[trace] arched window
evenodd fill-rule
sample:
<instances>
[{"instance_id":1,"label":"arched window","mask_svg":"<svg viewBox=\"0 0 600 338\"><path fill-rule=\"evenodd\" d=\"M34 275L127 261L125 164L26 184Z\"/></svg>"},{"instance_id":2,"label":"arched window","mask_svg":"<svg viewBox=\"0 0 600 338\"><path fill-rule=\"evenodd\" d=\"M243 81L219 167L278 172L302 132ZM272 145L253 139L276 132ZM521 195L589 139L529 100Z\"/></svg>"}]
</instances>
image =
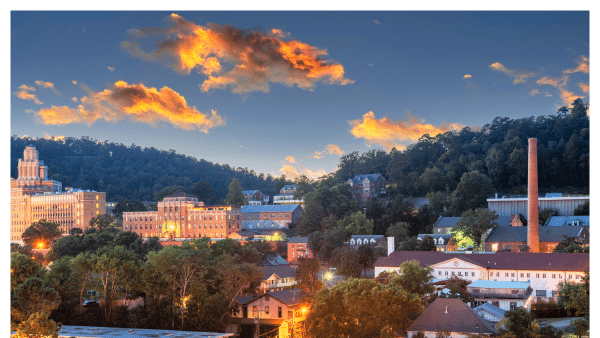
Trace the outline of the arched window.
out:
<instances>
[{"instance_id":1,"label":"arched window","mask_svg":"<svg viewBox=\"0 0 600 338\"><path fill-rule=\"evenodd\" d=\"M444 244L444 242L443 238L439 238L438 243L439 244Z\"/></svg>"}]
</instances>

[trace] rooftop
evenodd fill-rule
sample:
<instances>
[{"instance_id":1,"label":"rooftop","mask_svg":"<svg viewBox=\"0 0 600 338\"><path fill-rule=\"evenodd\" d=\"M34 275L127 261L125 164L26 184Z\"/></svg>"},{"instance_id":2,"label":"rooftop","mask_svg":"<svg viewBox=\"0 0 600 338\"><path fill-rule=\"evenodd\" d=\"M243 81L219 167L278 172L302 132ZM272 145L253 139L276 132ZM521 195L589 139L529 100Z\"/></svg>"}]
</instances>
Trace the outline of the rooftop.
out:
<instances>
[{"instance_id":1,"label":"rooftop","mask_svg":"<svg viewBox=\"0 0 600 338\"><path fill-rule=\"evenodd\" d=\"M234 333L197 332L189 331L158 330L156 329L140 329L105 327L75 326L63 325L59 333L59 337L63 338L88 338L95 337L114 338L125 337L129 338L134 337L146 337L150 338L155 337L165 337L178 338L191 337L197 338L211 337L215 338L220 337L232 337Z\"/></svg>"},{"instance_id":2,"label":"rooftop","mask_svg":"<svg viewBox=\"0 0 600 338\"><path fill-rule=\"evenodd\" d=\"M530 286L529 282L505 281L478 280L468 285L468 287L492 288L516 289L526 289Z\"/></svg>"},{"instance_id":3,"label":"rooftop","mask_svg":"<svg viewBox=\"0 0 600 338\"><path fill-rule=\"evenodd\" d=\"M241 207L242 213L247 213L268 212L294 212L298 208L300 208L300 204L289 204L285 205L246 205Z\"/></svg>"},{"instance_id":4,"label":"rooftop","mask_svg":"<svg viewBox=\"0 0 600 338\"><path fill-rule=\"evenodd\" d=\"M435 332L447 329L453 332L480 333L487 334L495 334L496 330L489 322L483 319L478 315L460 299L456 298L437 298L434 302L430 304L408 328L407 331Z\"/></svg>"}]
</instances>

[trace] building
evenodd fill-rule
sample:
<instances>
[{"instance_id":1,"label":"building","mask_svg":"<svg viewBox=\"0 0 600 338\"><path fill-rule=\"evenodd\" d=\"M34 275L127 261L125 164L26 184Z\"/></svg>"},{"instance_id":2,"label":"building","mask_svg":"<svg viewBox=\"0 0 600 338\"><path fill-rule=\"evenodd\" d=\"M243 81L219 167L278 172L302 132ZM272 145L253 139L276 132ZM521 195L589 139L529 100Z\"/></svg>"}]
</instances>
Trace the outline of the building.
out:
<instances>
[{"instance_id":1,"label":"building","mask_svg":"<svg viewBox=\"0 0 600 338\"><path fill-rule=\"evenodd\" d=\"M490 303L486 302L472 309L479 315L479 316L490 322L495 323L499 322L500 320L504 319L506 311L499 308L499 307L495 306Z\"/></svg>"},{"instance_id":2,"label":"building","mask_svg":"<svg viewBox=\"0 0 600 338\"><path fill-rule=\"evenodd\" d=\"M494 227L485 240L485 251L504 251L519 252L521 247L527 245L528 227ZM555 247L567 237L571 237L581 244L587 244L589 239L589 228L584 226L538 226L539 230L539 252L551 253Z\"/></svg>"},{"instance_id":3,"label":"building","mask_svg":"<svg viewBox=\"0 0 600 338\"><path fill-rule=\"evenodd\" d=\"M242 229L247 230L277 230L286 229L287 227L269 219L265 219L261 220L242 220Z\"/></svg>"},{"instance_id":4,"label":"building","mask_svg":"<svg viewBox=\"0 0 600 338\"><path fill-rule=\"evenodd\" d=\"M191 239L207 237L217 239L228 238L230 234L241 230L241 208L233 205L205 205L195 197L184 193L177 193L166 197L162 201L157 203L157 211L123 212L123 230L133 232L144 238L157 236L158 237L174 239L181 238Z\"/></svg>"},{"instance_id":5,"label":"building","mask_svg":"<svg viewBox=\"0 0 600 338\"><path fill-rule=\"evenodd\" d=\"M106 193L100 192L68 188L62 193L62 183L48 179L48 170L42 161L38 159L38 152L34 146L28 145L24 151L23 158L18 160L18 179L11 178L11 231L10 240L14 243L22 243L22 233L34 222L44 219L58 223L61 231L67 234L72 228L86 229L91 219L106 213Z\"/></svg>"},{"instance_id":6,"label":"building","mask_svg":"<svg viewBox=\"0 0 600 338\"><path fill-rule=\"evenodd\" d=\"M427 307L407 329L407 337L412 338L419 332L423 333L425 338L436 338L439 331L448 330L452 338L466 338L470 335L492 335L498 333L492 324L483 319L465 303L461 299L455 298L437 298Z\"/></svg>"},{"instance_id":7,"label":"building","mask_svg":"<svg viewBox=\"0 0 600 338\"><path fill-rule=\"evenodd\" d=\"M590 223L590 216L551 216L544 225L547 226L584 226L589 227Z\"/></svg>"},{"instance_id":8,"label":"building","mask_svg":"<svg viewBox=\"0 0 600 338\"><path fill-rule=\"evenodd\" d=\"M293 237L288 239L287 248L287 259L290 264L298 264L298 258L302 257L307 258L313 258L314 256L313 252L308 248L308 237Z\"/></svg>"},{"instance_id":9,"label":"building","mask_svg":"<svg viewBox=\"0 0 600 338\"><path fill-rule=\"evenodd\" d=\"M382 235L351 235L351 237L348 243L351 246L356 248L362 245L364 245L368 244L373 246L377 246L382 245L385 243L384 236Z\"/></svg>"},{"instance_id":10,"label":"building","mask_svg":"<svg viewBox=\"0 0 600 338\"><path fill-rule=\"evenodd\" d=\"M263 267L263 280L259 288L260 292L267 292L278 291L294 287L297 283L295 278L296 274L296 268L291 266L288 264L283 264L281 265L271 265Z\"/></svg>"},{"instance_id":11,"label":"building","mask_svg":"<svg viewBox=\"0 0 600 338\"><path fill-rule=\"evenodd\" d=\"M280 194L273 196L273 205L294 204L299 204L300 206L304 206L304 198L297 199L293 198L297 191L297 185L284 185L280 190Z\"/></svg>"},{"instance_id":12,"label":"building","mask_svg":"<svg viewBox=\"0 0 600 338\"><path fill-rule=\"evenodd\" d=\"M295 325L304 321L308 311L308 303L302 301L303 292L298 289L288 289L284 290L262 293L255 295L236 297L235 302L236 306L232 313L230 320L230 324L227 325L226 332L233 333L239 336L250 336L259 329L262 335L263 333L279 329L279 337L289 337L292 328L301 329L301 326Z\"/></svg>"},{"instance_id":13,"label":"building","mask_svg":"<svg viewBox=\"0 0 600 338\"><path fill-rule=\"evenodd\" d=\"M471 307L476 307L485 303L489 303L505 311L515 310L517 308L524 308L530 311L530 306L533 301L533 291L529 282L515 281L501 281L479 280L472 283L467 286L467 292L474 297L474 303Z\"/></svg>"},{"instance_id":14,"label":"building","mask_svg":"<svg viewBox=\"0 0 600 338\"><path fill-rule=\"evenodd\" d=\"M242 217L242 221L251 221L270 220L284 227L288 227L298 221L301 215L302 209L299 204L291 204L289 205L247 205L241 207Z\"/></svg>"},{"instance_id":15,"label":"building","mask_svg":"<svg viewBox=\"0 0 600 338\"><path fill-rule=\"evenodd\" d=\"M354 197L360 199L364 201L369 198L384 195L386 194L386 180L381 174L377 173L376 174L358 175L354 176L354 178L348 180L347 182L351 187Z\"/></svg>"},{"instance_id":16,"label":"building","mask_svg":"<svg viewBox=\"0 0 600 338\"><path fill-rule=\"evenodd\" d=\"M150 329L131 328L111 327L77 326L73 325L62 325L58 334L58 338L87 338L91 337L100 338L129 338L137 336L138 337L162 337L181 338L188 337L209 338L207 337L218 338L233 337L232 333L203 332L191 331L185 331ZM15 330L10 334L16 334Z\"/></svg>"},{"instance_id":17,"label":"building","mask_svg":"<svg viewBox=\"0 0 600 338\"><path fill-rule=\"evenodd\" d=\"M417 240L422 240L426 237L432 237L435 243L437 251L458 251L458 244L453 240L453 234L448 233L448 234L417 234Z\"/></svg>"},{"instance_id":18,"label":"building","mask_svg":"<svg viewBox=\"0 0 600 338\"><path fill-rule=\"evenodd\" d=\"M478 252L466 253L427 251L394 251L387 257L381 257L374 263L375 277L384 271L398 271L402 263L410 261L417 261L421 267L431 267L434 279L448 279L454 276L473 282L478 280L499 281L525 281L529 282L537 301L542 300L547 301L557 295L558 284L563 281L581 282L586 270L589 270L589 254L585 253L525 253L503 252Z\"/></svg>"},{"instance_id":19,"label":"building","mask_svg":"<svg viewBox=\"0 0 600 338\"><path fill-rule=\"evenodd\" d=\"M249 205L262 205L267 204L269 200L269 196L267 196L263 194L258 190L244 190L246 191L241 191L248 202Z\"/></svg>"},{"instance_id":20,"label":"building","mask_svg":"<svg viewBox=\"0 0 600 338\"><path fill-rule=\"evenodd\" d=\"M119 202L106 202L106 211L105 213L109 215L113 215L113 209L114 211L116 204Z\"/></svg>"},{"instance_id":21,"label":"building","mask_svg":"<svg viewBox=\"0 0 600 338\"><path fill-rule=\"evenodd\" d=\"M433 226L433 234L450 234L453 228L462 217L448 217L440 216ZM496 222L499 226L517 226L520 224L520 220L517 224L514 217L508 216L499 216ZM518 220L518 216L516 219Z\"/></svg>"},{"instance_id":22,"label":"building","mask_svg":"<svg viewBox=\"0 0 600 338\"><path fill-rule=\"evenodd\" d=\"M560 216L570 216L574 214L574 210L579 206L590 200L589 196L559 196L549 197L538 197L538 202L539 210L550 208L557 209ZM494 211L500 216L509 216L513 214L521 214L528 218L527 214L528 208L528 201L527 197L519 197L511 198L503 197L499 198L495 198L487 199L489 211Z\"/></svg>"}]
</instances>

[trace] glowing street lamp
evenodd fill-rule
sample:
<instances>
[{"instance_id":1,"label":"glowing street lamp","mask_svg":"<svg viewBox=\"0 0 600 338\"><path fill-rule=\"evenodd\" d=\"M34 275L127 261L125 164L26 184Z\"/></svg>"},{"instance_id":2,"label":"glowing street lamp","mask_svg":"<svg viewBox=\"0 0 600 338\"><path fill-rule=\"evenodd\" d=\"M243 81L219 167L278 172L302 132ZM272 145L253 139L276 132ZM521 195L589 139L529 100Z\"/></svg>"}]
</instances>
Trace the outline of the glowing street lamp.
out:
<instances>
[{"instance_id":1,"label":"glowing street lamp","mask_svg":"<svg viewBox=\"0 0 600 338\"><path fill-rule=\"evenodd\" d=\"M40 241L40 242L37 243L38 250L39 249L43 249L44 247L44 243Z\"/></svg>"}]
</instances>

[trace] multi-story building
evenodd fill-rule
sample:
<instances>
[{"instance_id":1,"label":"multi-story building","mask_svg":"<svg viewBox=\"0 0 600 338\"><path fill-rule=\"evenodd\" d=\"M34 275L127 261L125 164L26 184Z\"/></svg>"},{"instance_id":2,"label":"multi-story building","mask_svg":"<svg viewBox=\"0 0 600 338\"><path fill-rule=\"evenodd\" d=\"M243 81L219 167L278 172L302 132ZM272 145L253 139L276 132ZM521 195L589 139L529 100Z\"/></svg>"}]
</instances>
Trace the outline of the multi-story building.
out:
<instances>
[{"instance_id":1,"label":"multi-story building","mask_svg":"<svg viewBox=\"0 0 600 338\"><path fill-rule=\"evenodd\" d=\"M168 196L157 204L157 211L123 212L123 230L134 232L143 238L156 237L176 239L177 238L200 238L204 237L217 238L228 238L231 233L241 230L241 212L240 207L231 205L205 205L195 197L184 193L178 193Z\"/></svg>"},{"instance_id":2,"label":"multi-story building","mask_svg":"<svg viewBox=\"0 0 600 338\"><path fill-rule=\"evenodd\" d=\"M273 205L294 204L298 204L302 206L304 205L304 198L297 199L293 198L297 191L297 185L284 185L280 190L280 194L273 196Z\"/></svg>"},{"instance_id":3,"label":"multi-story building","mask_svg":"<svg viewBox=\"0 0 600 338\"><path fill-rule=\"evenodd\" d=\"M269 196L267 196L263 194L258 190L244 190L246 191L241 191L248 202L249 205L262 205L267 204L269 200Z\"/></svg>"},{"instance_id":4,"label":"multi-story building","mask_svg":"<svg viewBox=\"0 0 600 338\"><path fill-rule=\"evenodd\" d=\"M290 205L252 205L242 206L241 211L243 216L241 220L248 221L270 220L287 228L289 225L297 222L301 215L302 209L299 204L292 204Z\"/></svg>"},{"instance_id":5,"label":"multi-story building","mask_svg":"<svg viewBox=\"0 0 600 338\"><path fill-rule=\"evenodd\" d=\"M560 194L548 194L544 197L538 197L538 204L539 210L550 208L558 210L560 216L572 216L576 208L590 200L589 196L563 196ZM508 216L519 213L527 217L528 213L528 197L508 198L504 196L500 198L496 197L487 199L489 211L495 211L498 216Z\"/></svg>"},{"instance_id":6,"label":"multi-story building","mask_svg":"<svg viewBox=\"0 0 600 338\"><path fill-rule=\"evenodd\" d=\"M539 252L551 253L556 248L558 244L567 238L573 238L582 245L587 245L589 242L589 228L585 226L538 226L539 230ZM485 251L504 251L519 252L523 246L527 245L528 227L505 227L497 226L492 229L485 240Z\"/></svg>"},{"instance_id":7,"label":"multi-story building","mask_svg":"<svg viewBox=\"0 0 600 338\"><path fill-rule=\"evenodd\" d=\"M309 249L308 244L308 237L294 237L289 239L287 245L287 259L290 264L298 264L299 258L313 258L313 252Z\"/></svg>"},{"instance_id":8,"label":"multi-story building","mask_svg":"<svg viewBox=\"0 0 600 338\"><path fill-rule=\"evenodd\" d=\"M348 180L347 182L351 187L354 196L364 201L371 197L381 196L386 194L386 180L381 174L377 173L375 174L357 175L353 178Z\"/></svg>"},{"instance_id":9,"label":"multi-story building","mask_svg":"<svg viewBox=\"0 0 600 338\"><path fill-rule=\"evenodd\" d=\"M522 307L529 310L533 299L533 291L529 282L479 280L467 285L467 292L473 296L474 300L472 307L476 307L485 303L489 303L503 310L508 311Z\"/></svg>"},{"instance_id":10,"label":"multi-story building","mask_svg":"<svg viewBox=\"0 0 600 338\"><path fill-rule=\"evenodd\" d=\"M22 243L21 235L32 223L44 219L58 223L61 231L67 234L72 228L86 229L89 225L89 221L94 217L105 214L106 196L104 192L86 191L78 189L67 188L65 192L62 192L62 183L48 179L48 169L38 157L38 152L34 146L28 145L24 151L23 159L19 159L18 166L18 179L11 178L11 242Z\"/></svg>"}]
</instances>

